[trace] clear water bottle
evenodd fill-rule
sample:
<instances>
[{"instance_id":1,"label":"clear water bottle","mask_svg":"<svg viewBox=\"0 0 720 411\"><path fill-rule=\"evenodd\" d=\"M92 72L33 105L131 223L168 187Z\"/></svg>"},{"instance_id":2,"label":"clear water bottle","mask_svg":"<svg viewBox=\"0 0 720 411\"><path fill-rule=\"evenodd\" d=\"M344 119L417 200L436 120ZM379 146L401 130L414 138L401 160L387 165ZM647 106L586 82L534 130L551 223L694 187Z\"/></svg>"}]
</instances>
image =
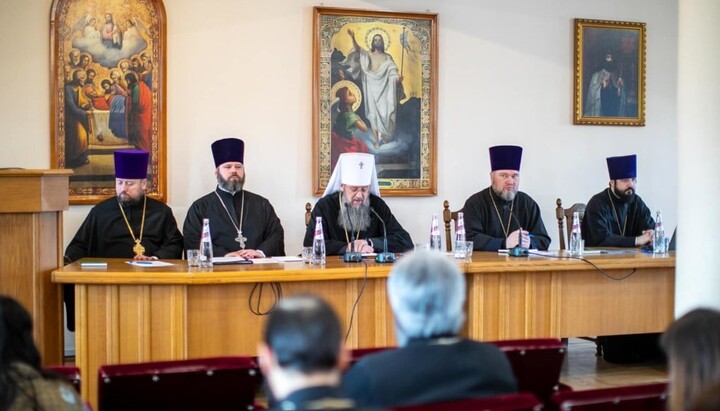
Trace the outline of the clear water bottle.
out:
<instances>
[{"instance_id":1,"label":"clear water bottle","mask_svg":"<svg viewBox=\"0 0 720 411\"><path fill-rule=\"evenodd\" d=\"M466 238L463 213L462 212L458 212L456 223L456 230L454 250L454 257L464 259L466 254L466 249L465 251L466 243L465 245Z\"/></svg>"},{"instance_id":2,"label":"clear water bottle","mask_svg":"<svg viewBox=\"0 0 720 411\"><path fill-rule=\"evenodd\" d=\"M209 219L205 218L203 222L200 244L200 267L208 268L213 266L213 248L209 224Z\"/></svg>"},{"instance_id":3,"label":"clear water bottle","mask_svg":"<svg viewBox=\"0 0 720 411\"><path fill-rule=\"evenodd\" d=\"M579 212L573 212L573 220L571 233L569 241L569 248L571 255L576 256L582 256L583 252L583 244L580 225L580 221Z\"/></svg>"},{"instance_id":4,"label":"clear water bottle","mask_svg":"<svg viewBox=\"0 0 720 411\"><path fill-rule=\"evenodd\" d=\"M653 254L663 254L667 251L666 246L666 241L664 229L662 221L662 216L660 211L657 211L655 222L655 226L653 238Z\"/></svg>"},{"instance_id":5,"label":"clear water bottle","mask_svg":"<svg viewBox=\"0 0 720 411\"><path fill-rule=\"evenodd\" d=\"M440 234L438 214L433 214L431 226L430 241L430 249L437 251L442 251L441 236Z\"/></svg>"},{"instance_id":6,"label":"clear water bottle","mask_svg":"<svg viewBox=\"0 0 720 411\"><path fill-rule=\"evenodd\" d=\"M312 263L316 265L324 265L326 262L326 253L325 244L322 225L322 217L316 217L314 236L313 242Z\"/></svg>"}]
</instances>

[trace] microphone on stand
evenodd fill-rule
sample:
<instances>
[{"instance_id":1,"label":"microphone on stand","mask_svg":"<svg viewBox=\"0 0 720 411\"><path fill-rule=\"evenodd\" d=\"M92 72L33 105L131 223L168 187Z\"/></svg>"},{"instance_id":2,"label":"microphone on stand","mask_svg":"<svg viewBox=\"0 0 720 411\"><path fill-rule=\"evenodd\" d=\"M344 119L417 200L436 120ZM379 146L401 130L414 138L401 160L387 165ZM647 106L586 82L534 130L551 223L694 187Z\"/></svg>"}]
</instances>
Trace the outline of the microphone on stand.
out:
<instances>
[{"instance_id":1,"label":"microphone on stand","mask_svg":"<svg viewBox=\"0 0 720 411\"><path fill-rule=\"evenodd\" d=\"M520 223L512 211L510 211L511 218L515 221L519 228L518 235L518 241L517 245L513 248L508 250L508 256L518 257L529 256L529 249L522 246L522 227ZM506 204L503 208L504 210L508 210L508 206Z\"/></svg>"},{"instance_id":2,"label":"microphone on stand","mask_svg":"<svg viewBox=\"0 0 720 411\"><path fill-rule=\"evenodd\" d=\"M351 238L350 247L350 251L345 253L343 257L344 262L348 263L353 262L362 262L362 253L355 251L354 243L356 239L356 235L350 219L347 219L350 225L351 233L353 234L353 238ZM345 204L346 209L349 209L350 205Z\"/></svg>"},{"instance_id":3,"label":"microphone on stand","mask_svg":"<svg viewBox=\"0 0 720 411\"><path fill-rule=\"evenodd\" d=\"M396 257L394 253L388 252L386 225L384 221L376 211L374 208L370 207L370 211L372 211L378 218L381 222L383 226L383 252L376 254L375 261L379 263L391 263L396 261Z\"/></svg>"}]
</instances>

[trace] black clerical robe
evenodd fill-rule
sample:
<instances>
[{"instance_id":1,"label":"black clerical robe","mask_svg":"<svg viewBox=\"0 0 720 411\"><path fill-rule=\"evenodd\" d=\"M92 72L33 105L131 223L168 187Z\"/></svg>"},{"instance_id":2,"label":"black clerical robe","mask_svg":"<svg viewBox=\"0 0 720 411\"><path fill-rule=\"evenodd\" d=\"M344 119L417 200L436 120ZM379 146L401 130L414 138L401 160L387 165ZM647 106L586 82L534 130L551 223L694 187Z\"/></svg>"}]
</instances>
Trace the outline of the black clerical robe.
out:
<instances>
[{"instance_id":1,"label":"black clerical robe","mask_svg":"<svg viewBox=\"0 0 720 411\"><path fill-rule=\"evenodd\" d=\"M65 262L69 263L84 257L125 258L131 259L135 254L133 250L135 243L130 234L127 225L119 207L117 197L112 197L99 203L93 207L65 251ZM140 233L143 217L143 199L136 205L123 207L125 214L136 238L141 237L141 243L145 250L144 255L165 259L178 259L182 257L183 237L179 230L171 209L166 204L151 198L147 198L143 230ZM63 287L64 300L66 305L68 330L74 331L74 286L70 284Z\"/></svg>"},{"instance_id":2,"label":"black clerical robe","mask_svg":"<svg viewBox=\"0 0 720 411\"><path fill-rule=\"evenodd\" d=\"M465 229L467 241L473 241L474 250L483 251L495 251L506 248L506 234L503 228L503 224L508 235L521 227L531 234L531 248L542 250L547 250L551 241L545 229L540 210L536 202L526 194L519 191L512 202L503 200L495 194L491 186L469 197L463 208Z\"/></svg>"},{"instance_id":3,"label":"black clerical robe","mask_svg":"<svg viewBox=\"0 0 720 411\"><path fill-rule=\"evenodd\" d=\"M284 256L284 229L271 204L266 198L245 190L231 194L218 188L213 192L208 194L195 201L189 209L183 227L185 249L199 249L203 220L208 217L213 247L213 255L219 257L240 250L240 244L236 239L238 235L236 226L242 213L242 235L247 238L245 242L245 249L261 250L267 257L274 256ZM222 199L222 204L218 196Z\"/></svg>"},{"instance_id":4,"label":"black clerical robe","mask_svg":"<svg viewBox=\"0 0 720 411\"><path fill-rule=\"evenodd\" d=\"M351 229L346 230L337 223L340 210L339 196L341 192L336 192L319 199L312 212L312 218L306 230L304 246L312 246L316 217L322 217L322 223L327 255L345 255L348 239L354 238ZM380 197L370 194L370 205L382 218L386 224L388 247L388 252L403 252L413 249L414 245L410 236L393 215L386 203ZM359 232L357 239L369 239L375 252L383 252L383 227L382 223L375 214L371 212L370 226L365 230Z\"/></svg>"},{"instance_id":5,"label":"black clerical robe","mask_svg":"<svg viewBox=\"0 0 720 411\"><path fill-rule=\"evenodd\" d=\"M610 187L590 198L586 207L581 229L586 247L635 247L635 237L640 236L644 230L653 229L655 224L651 212L643 201L638 195L634 195L630 202L622 203L610 192ZM621 227L625 227L624 235Z\"/></svg>"}]
</instances>

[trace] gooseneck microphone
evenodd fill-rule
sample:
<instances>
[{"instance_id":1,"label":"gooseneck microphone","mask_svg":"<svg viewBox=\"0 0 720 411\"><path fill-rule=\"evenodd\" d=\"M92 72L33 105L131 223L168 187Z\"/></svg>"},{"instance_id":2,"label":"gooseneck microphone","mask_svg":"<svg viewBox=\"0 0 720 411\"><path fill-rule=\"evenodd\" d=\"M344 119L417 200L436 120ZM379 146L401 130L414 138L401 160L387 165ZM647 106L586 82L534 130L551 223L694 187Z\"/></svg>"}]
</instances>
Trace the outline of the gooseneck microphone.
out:
<instances>
[{"instance_id":1,"label":"gooseneck microphone","mask_svg":"<svg viewBox=\"0 0 720 411\"><path fill-rule=\"evenodd\" d=\"M522 232L523 230L521 225L512 210L509 210L511 217L516 224L519 228L518 235L518 241L517 245L513 248L508 250L508 255L515 257L521 257L529 255L529 249L522 246ZM508 211L508 206L504 204L503 209Z\"/></svg>"},{"instance_id":2,"label":"gooseneck microphone","mask_svg":"<svg viewBox=\"0 0 720 411\"><path fill-rule=\"evenodd\" d=\"M357 235L355 232L351 219L348 218L348 222L350 226L352 237L350 240L350 251L345 253L343 257L344 262L348 263L353 262L362 262L362 253L355 251L355 247L354 245ZM346 203L345 204L346 211L349 211L350 205Z\"/></svg>"},{"instance_id":3,"label":"gooseneck microphone","mask_svg":"<svg viewBox=\"0 0 720 411\"><path fill-rule=\"evenodd\" d=\"M386 225L384 221L373 207L370 207L370 211L372 211L378 218L381 222L383 227L383 252L376 254L375 261L379 263L390 263L395 262L396 258L395 254L388 251L388 245L387 238Z\"/></svg>"}]
</instances>

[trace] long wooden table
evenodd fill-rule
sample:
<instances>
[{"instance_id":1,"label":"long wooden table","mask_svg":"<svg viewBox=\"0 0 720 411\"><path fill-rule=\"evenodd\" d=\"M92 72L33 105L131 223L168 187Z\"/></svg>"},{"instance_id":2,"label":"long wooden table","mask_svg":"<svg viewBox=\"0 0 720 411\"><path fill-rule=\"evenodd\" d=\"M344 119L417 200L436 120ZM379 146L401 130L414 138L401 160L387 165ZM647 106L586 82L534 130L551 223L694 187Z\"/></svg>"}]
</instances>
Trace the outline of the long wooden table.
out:
<instances>
[{"instance_id":1,"label":"long wooden table","mask_svg":"<svg viewBox=\"0 0 720 411\"><path fill-rule=\"evenodd\" d=\"M277 283L285 296L302 293L315 293L327 299L350 329L347 342L352 348L394 345L393 320L386 294L385 281L392 266L373 263L349 265L331 256L323 269L298 262L225 266L216 266L208 271L188 268L184 261L170 261L173 266L153 268L130 266L123 260L108 260L107 268L89 269L73 263L53 272L53 282L76 284L76 362L83 374L83 395L96 407L98 366L105 364L192 358L223 355L254 355L261 336L263 317L252 312L269 310L276 300L270 283ZM661 257L643 254L597 255L588 257L605 275L584 261L536 256L516 258L490 253L475 252L471 262L459 264L468 280L466 336L482 340L624 334L663 331L673 318L675 253ZM353 305L362 294L353 314Z\"/></svg>"}]
</instances>

